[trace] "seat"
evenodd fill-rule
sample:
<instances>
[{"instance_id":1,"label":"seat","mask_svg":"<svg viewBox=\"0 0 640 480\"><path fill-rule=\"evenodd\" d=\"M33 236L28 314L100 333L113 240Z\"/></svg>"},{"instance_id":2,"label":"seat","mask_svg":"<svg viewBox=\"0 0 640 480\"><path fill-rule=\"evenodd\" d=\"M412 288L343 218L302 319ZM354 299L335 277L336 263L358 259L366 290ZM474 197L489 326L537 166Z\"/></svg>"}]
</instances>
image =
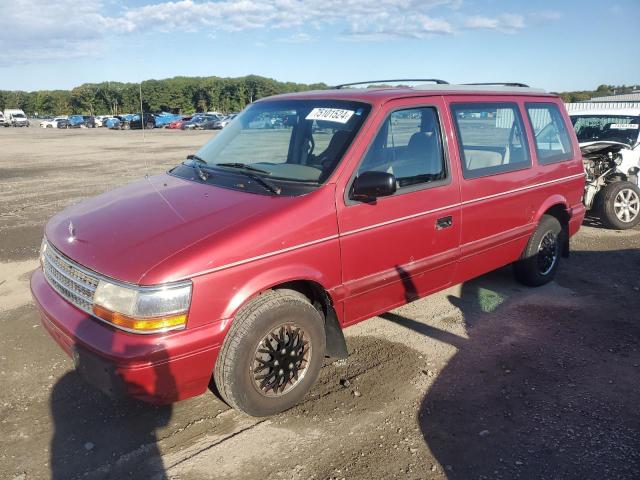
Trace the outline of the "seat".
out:
<instances>
[{"instance_id":1,"label":"seat","mask_svg":"<svg viewBox=\"0 0 640 480\"><path fill-rule=\"evenodd\" d=\"M415 177L421 175L437 175L441 173L443 168L442 155L436 132L422 131L413 134L410 139L406 149L398 159L392 166L394 175L399 178Z\"/></svg>"},{"instance_id":2,"label":"seat","mask_svg":"<svg viewBox=\"0 0 640 480\"><path fill-rule=\"evenodd\" d=\"M334 169L337 164L339 157L339 155L344 147L350 136L350 132L345 130L337 130L334 134L325 150L316 157L318 164L322 166L322 173L319 179L320 182L324 182Z\"/></svg>"}]
</instances>

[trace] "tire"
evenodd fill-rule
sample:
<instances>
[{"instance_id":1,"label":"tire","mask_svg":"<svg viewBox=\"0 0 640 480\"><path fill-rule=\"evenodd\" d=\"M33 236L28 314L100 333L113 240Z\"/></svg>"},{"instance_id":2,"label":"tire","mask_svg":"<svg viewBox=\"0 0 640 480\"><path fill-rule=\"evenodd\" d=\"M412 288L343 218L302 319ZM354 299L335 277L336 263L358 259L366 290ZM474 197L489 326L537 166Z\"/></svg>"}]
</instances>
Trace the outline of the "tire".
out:
<instances>
[{"instance_id":1,"label":"tire","mask_svg":"<svg viewBox=\"0 0 640 480\"><path fill-rule=\"evenodd\" d=\"M324 318L300 293L284 290L268 290L245 305L236 316L224 341L214 369L214 380L217 388L224 401L232 407L255 417L269 416L291 408L304 397L316 380L324 360L325 350ZM290 362L287 367L275 369L284 354L287 360L294 357L299 370L291 369L295 362ZM303 331L301 339L307 343L303 344L295 335ZM297 372L297 380L293 377ZM276 385L275 389L268 386ZM267 340L271 348L266 345Z\"/></svg>"},{"instance_id":2,"label":"tire","mask_svg":"<svg viewBox=\"0 0 640 480\"><path fill-rule=\"evenodd\" d=\"M640 223L640 188L636 185L627 181L619 181L607 184L600 193L597 211L599 218L606 227L619 230L624 230L632 228Z\"/></svg>"},{"instance_id":3,"label":"tire","mask_svg":"<svg viewBox=\"0 0 640 480\"><path fill-rule=\"evenodd\" d=\"M543 215L535 231L529 240L520 260L514 264L514 272L517 280L525 285L535 287L545 285L554 279L559 264L564 238L561 225L557 218L550 215Z\"/></svg>"}]
</instances>

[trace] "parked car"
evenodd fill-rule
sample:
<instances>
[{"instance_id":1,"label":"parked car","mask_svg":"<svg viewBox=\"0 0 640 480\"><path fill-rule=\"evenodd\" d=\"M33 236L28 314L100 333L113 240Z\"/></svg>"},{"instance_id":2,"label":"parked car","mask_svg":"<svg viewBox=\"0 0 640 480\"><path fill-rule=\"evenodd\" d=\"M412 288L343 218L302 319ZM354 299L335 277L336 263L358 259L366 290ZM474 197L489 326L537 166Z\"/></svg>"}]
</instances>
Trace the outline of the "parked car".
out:
<instances>
[{"instance_id":1,"label":"parked car","mask_svg":"<svg viewBox=\"0 0 640 480\"><path fill-rule=\"evenodd\" d=\"M95 123L95 117L91 115L71 115L68 119L70 128L95 128L96 124Z\"/></svg>"},{"instance_id":2,"label":"parked car","mask_svg":"<svg viewBox=\"0 0 640 480\"><path fill-rule=\"evenodd\" d=\"M155 115L148 113L144 113L144 129L151 129L155 128L156 122ZM130 129L142 129L141 115L137 114L132 119L129 124Z\"/></svg>"},{"instance_id":3,"label":"parked car","mask_svg":"<svg viewBox=\"0 0 640 480\"><path fill-rule=\"evenodd\" d=\"M223 117L216 115L206 115L201 123L194 128L201 129L223 129Z\"/></svg>"},{"instance_id":4,"label":"parked car","mask_svg":"<svg viewBox=\"0 0 640 480\"><path fill-rule=\"evenodd\" d=\"M55 118L47 120L45 120L40 123L40 127L43 128L57 128L58 124L59 121L63 120L67 120L67 118L65 117L55 117Z\"/></svg>"},{"instance_id":5,"label":"parked car","mask_svg":"<svg viewBox=\"0 0 640 480\"><path fill-rule=\"evenodd\" d=\"M125 115L120 115L108 118L103 122L106 127L110 129L123 130L128 130L130 127L130 123L132 119L136 116L132 114L127 114Z\"/></svg>"},{"instance_id":6,"label":"parked car","mask_svg":"<svg viewBox=\"0 0 640 480\"><path fill-rule=\"evenodd\" d=\"M96 128L103 127L104 125L104 120L105 120L110 117L107 115L99 115L94 117L96 118L94 119Z\"/></svg>"},{"instance_id":7,"label":"parked car","mask_svg":"<svg viewBox=\"0 0 640 480\"><path fill-rule=\"evenodd\" d=\"M4 109L5 126L22 127L29 127L30 123L25 113L20 109Z\"/></svg>"},{"instance_id":8,"label":"parked car","mask_svg":"<svg viewBox=\"0 0 640 480\"><path fill-rule=\"evenodd\" d=\"M217 119L217 116L210 115L206 114L196 114L189 120L183 123L180 128L184 130L202 129L204 124L209 120L213 120Z\"/></svg>"},{"instance_id":9,"label":"parked car","mask_svg":"<svg viewBox=\"0 0 640 480\"><path fill-rule=\"evenodd\" d=\"M168 124L166 128L173 129L181 129L182 125L187 122L193 118L192 116L185 116L180 119L172 121Z\"/></svg>"},{"instance_id":10,"label":"parked car","mask_svg":"<svg viewBox=\"0 0 640 480\"><path fill-rule=\"evenodd\" d=\"M129 395L148 402L167 403L207 392L212 379L226 403L253 416L271 415L295 405L307 394L327 357L346 358L347 348L341 329L401 305L511 263L518 281L535 287L551 282L583 219L584 170L578 144L560 97L527 87L427 84L409 88L338 89L276 96L253 102L221 133L167 173L144 179L69 207L48 221L40 253L41 266L32 275L31 288L45 328L73 359L80 377L110 395ZM534 137L531 119L546 116L558 128L559 148ZM279 118L283 126L272 130L270 118Z\"/></svg>"},{"instance_id":11,"label":"parked car","mask_svg":"<svg viewBox=\"0 0 640 480\"><path fill-rule=\"evenodd\" d=\"M236 116L237 118L237 114L231 114L224 117L221 122L221 128L223 128L227 126Z\"/></svg>"},{"instance_id":12,"label":"parked car","mask_svg":"<svg viewBox=\"0 0 640 480\"><path fill-rule=\"evenodd\" d=\"M4 116L3 112L0 112L0 127L5 126L5 127L8 126Z\"/></svg>"},{"instance_id":13,"label":"parked car","mask_svg":"<svg viewBox=\"0 0 640 480\"><path fill-rule=\"evenodd\" d=\"M163 112L155 115L155 128L164 128L173 122L177 121L182 119L182 115L174 114L167 112Z\"/></svg>"},{"instance_id":14,"label":"parked car","mask_svg":"<svg viewBox=\"0 0 640 480\"><path fill-rule=\"evenodd\" d=\"M68 119L66 118L60 118L56 123L56 127L54 128L62 129L66 129L70 128L70 124Z\"/></svg>"},{"instance_id":15,"label":"parked car","mask_svg":"<svg viewBox=\"0 0 640 480\"><path fill-rule=\"evenodd\" d=\"M640 224L640 109L625 108L623 109L593 109L571 112L571 119L583 154L585 169L587 175L584 202L588 209L594 212L605 226L616 229L630 229ZM549 145L555 144L555 131L549 134Z\"/></svg>"}]
</instances>

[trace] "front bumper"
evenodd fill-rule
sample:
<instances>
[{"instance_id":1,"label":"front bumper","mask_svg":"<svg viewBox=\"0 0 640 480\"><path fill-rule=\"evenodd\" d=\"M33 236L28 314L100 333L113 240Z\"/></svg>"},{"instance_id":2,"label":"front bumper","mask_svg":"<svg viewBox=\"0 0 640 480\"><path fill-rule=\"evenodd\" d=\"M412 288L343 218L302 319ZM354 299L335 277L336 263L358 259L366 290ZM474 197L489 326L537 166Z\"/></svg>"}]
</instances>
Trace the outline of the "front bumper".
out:
<instances>
[{"instance_id":1,"label":"front bumper","mask_svg":"<svg viewBox=\"0 0 640 480\"><path fill-rule=\"evenodd\" d=\"M68 355L73 358L76 369L82 378L92 385L113 397L130 396L137 399L156 404L166 404L204 393L208 387L220 346L214 344L213 330L209 325L157 335L139 335L118 330L96 320L69 303L56 293L45 279L42 271L39 267L31 276L31 290L44 327Z\"/></svg>"}]
</instances>

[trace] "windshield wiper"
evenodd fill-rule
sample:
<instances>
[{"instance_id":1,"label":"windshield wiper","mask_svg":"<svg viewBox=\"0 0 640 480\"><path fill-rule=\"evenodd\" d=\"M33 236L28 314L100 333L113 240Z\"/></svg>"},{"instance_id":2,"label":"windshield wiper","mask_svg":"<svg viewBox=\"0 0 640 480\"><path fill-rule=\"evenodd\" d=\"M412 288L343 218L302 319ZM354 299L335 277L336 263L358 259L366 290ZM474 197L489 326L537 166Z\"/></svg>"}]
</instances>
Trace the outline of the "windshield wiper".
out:
<instances>
[{"instance_id":1,"label":"windshield wiper","mask_svg":"<svg viewBox=\"0 0 640 480\"><path fill-rule=\"evenodd\" d=\"M193 161L191 166L195 169L198 176L203 182L207 181L210 175L209 173L205 173L200 167L199 164L209 165L206 161L197 155L193 154L189 154L191 155L187 155L187 159Z\"/></svg>"},{"instance_id":2,"label":"windshield wiper","mask_svg":"<svg viewBox=\"0 0 640 480\"><path fill-rule=\"evenodd\" d=\"M271 172L246 164L237 162L232 162L228 163L219 163L214 166L218 166L230 168L241 169L248 170L265 174L270 174Z\"/></svg>"},{"instance_id":3,"label":"windshield wiper","mask_svg":"<svg viewBox=\"0 0 640 480\"><path fill-rule=\"evenodd\" d=\"M262 177L250 172L255 172L267 174L270 174L270 172L246 164L240 163L219 163L214 165L216 167L221 167L237 169L241 173L259 183L265 188L272 193L276 195L280 195L281 189Z\"/></svg>"}]
</instances>

